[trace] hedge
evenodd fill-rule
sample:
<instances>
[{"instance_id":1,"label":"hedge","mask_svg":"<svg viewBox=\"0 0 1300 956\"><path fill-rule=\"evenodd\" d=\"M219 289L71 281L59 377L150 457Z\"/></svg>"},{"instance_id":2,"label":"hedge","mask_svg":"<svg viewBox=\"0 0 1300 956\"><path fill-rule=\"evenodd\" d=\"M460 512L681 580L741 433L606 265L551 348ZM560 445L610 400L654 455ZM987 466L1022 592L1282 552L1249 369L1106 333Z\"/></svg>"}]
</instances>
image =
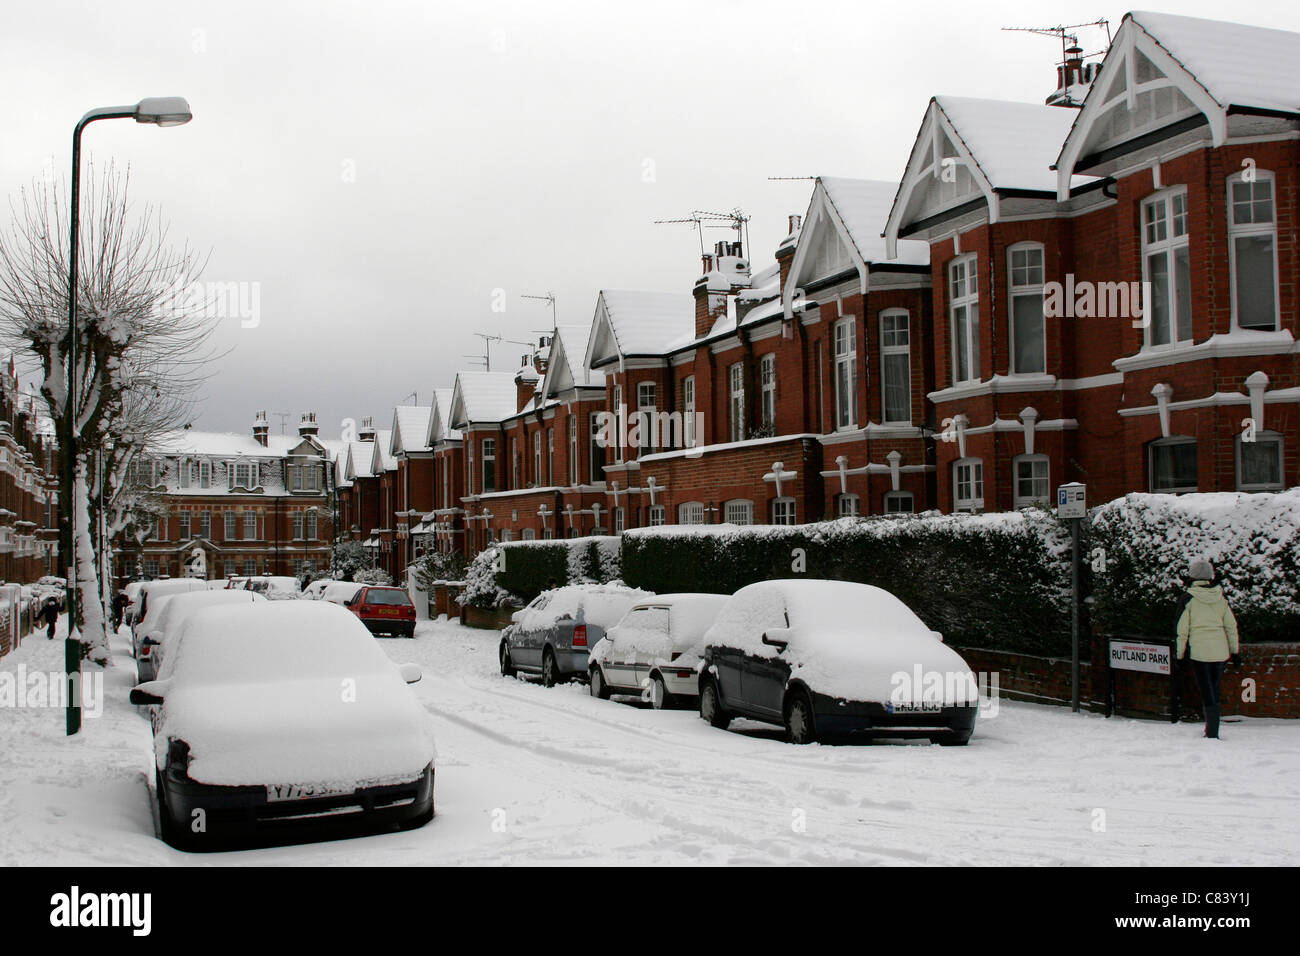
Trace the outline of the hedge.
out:
<instances>
[{"instance_id":1,"label":"hedge","mask_svg":"<svg viewBox=\"0 0 1300 956\"><path fill-rule=\"evenodd\" d=\"M523 606L552 584L608 583L619 579L621 574L619 538L615 536L595 536L582 538L498 543L480 553L471 564L466 576L467 586L461 597L461 603L486 608L512 604Z\"/></svg>"}]
</instances>

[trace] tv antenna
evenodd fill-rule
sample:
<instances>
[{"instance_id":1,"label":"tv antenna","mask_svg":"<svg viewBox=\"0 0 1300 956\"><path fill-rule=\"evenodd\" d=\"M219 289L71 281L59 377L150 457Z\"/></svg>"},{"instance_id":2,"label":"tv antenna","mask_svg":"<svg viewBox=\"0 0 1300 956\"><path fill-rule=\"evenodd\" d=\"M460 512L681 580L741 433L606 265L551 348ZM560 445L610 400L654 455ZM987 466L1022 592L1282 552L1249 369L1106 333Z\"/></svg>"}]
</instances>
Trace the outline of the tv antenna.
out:
<instances>
[{"instance_id":1,"label":"tv antenna","mask_svg":"<svg viewBox=\"0 0 1300 956\"><path fill-rule=\"evenodd\" d=\"M271 412L271 414L279 418L281 426L281 430L280 434L283 435L286 433L287 420L291 417L291 413L283 412Z\"/></svg>"},{"instance_id":2,"label":"tv antenna","mask_svg":"<svg viewBox=\"0 0 1300 956\"><path fill-rule=\"evenodd\" d=\"M666 220L656 220L654 224L673 224L690 223L699 235L701 257L705 254L702 231L706 228L729 228L734 230L738 241L743 240L743 248L749 249L749 240L747 224L751 217L745 214L738 206L728 213L723 213L701 210L692 210L688 217Z\"/></svg>"},{"instance_id":3,"label":"tv antenna","mask_svg":"<svg viewBox=\"0 0 1300 956\"><path fill-rule=\"evenodd\" d=\"M1092 22L1042 27L1002 27L1003 32L1023 32L1060 39L1062 47L1062 64L1069 58L1067 54L1071 46L1079 50L1081 59L1102 54L1108 50L1111 43L1111 37L1108 20L1103 18ZM1084 55L1079 47L1079 35L1068 31L1091 27L1095 28L1100 27L1106 30L1106 45L1104 49Z\"/></svg>"},{"instance_id":4,"label":"tv antenna","mask_svg":"<svg viewBox=\"0 0 1300 956\"><path fill-rule=\"evenodd\" d=\"M521 295L521 298L538 300L543 301L548 303L552 312L553 325L557 324L556 311L556 298L553 292L548 291L545 295ZM515 345L521 343L511 343Z\"/></svg>"}]
</instances>

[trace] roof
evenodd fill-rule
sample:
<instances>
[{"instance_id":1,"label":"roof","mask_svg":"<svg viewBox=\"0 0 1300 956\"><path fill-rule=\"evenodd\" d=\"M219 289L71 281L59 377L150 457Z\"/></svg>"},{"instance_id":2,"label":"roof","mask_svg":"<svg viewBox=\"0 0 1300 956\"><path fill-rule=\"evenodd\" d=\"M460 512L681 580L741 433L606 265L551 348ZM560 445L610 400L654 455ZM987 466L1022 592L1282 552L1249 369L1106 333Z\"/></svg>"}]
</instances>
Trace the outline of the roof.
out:
<instances>
[{"instance_id":1,"label":"roof","mask_svg":"<svg viewBox=\"0 0 1300 956\"><path fill-rule=\"evenodd\" d=\"M299 435L269 435L267 447L262 445L249 434L195 431L191 429L166 433L150 443L149 452L158 455L203 455L219 457L283 457L304 440Z\"/></svg>"},{"instance_id":2,"label":"roof","mask_svg":"<svg viewBox=\"0 0 1300 956\"><path fill-rule=\"evenodd\" d=\"M606 318L612 331L620 353L624 355L662 354L669 345L694 332L695 304L693 295L685 293L671 293L636 291L601 290L600 295Z\"/></svg>"},{"instance_id":3,"label":"roof","mask_svg":"<svg viewBox=\"0 0 1300 956\"><path fill-rule=\"evenodd\" d=\"M887 254L883 234L899 185L894 182L833 177L819 177L818 182L864 262L879 264L891 261L905 265L929 265L929 243L918 240L901 240L898 244L898 256L892 260ZM1045 161L1050 163L1055 153ZM812 237L806 230L804 236ZM1051 188L1055 188L1054 177Z\"/></svg>"},{"instance_id":4,"label":"roof","mask_svg":"<svg viewBox=\"0 0 1300 956\"><path fill-rule=\"evenodd\" d=\"M458 424L469 422L499 422L518 413L517 389L514 380L514 372L462 371L457 376L447 421Z\"/></svg>"},{"instance_id":5,"label":"roof","mask_svg":"<svg viewBox=\"0 0 1300 956\"><path fill-rule=\"evenodd\" d=\"M992 189L1022 189L1056 193L1058 177L1052 167L1077 115L1074 109L1040 104L946 96L934 97L935 106L943 113ZM1093 177L1075 177L1077 184L1090 181Z\"/></svg>"},{"instance_id":6,"label":"roof","mask_svg":"<svg viewBox=\"0 0 1300 956\"><path fill-rule=\"evenodd\" d=\"M1238 106L1300 113L1300 83L1296 69L1297 55L1300 50L1300 33L1158 12L1134 11L1126 17L1146 32L1191 74L1222 107Z\"/></svg>"},{"instance_id":7,"label":"roof","mask_svg":"<svg viewBox=\"0 0 1300 956\"><path fill-rule=\"evenodd\" d=\"M371 469L376 474L396 470L397 466L396 460L391 451L392 437L392 430L376 430L376 439L373 443L373 458Z\"/></svg>"},{"instance_id":8,"label":"roof","mask_svg":"<svg viewBox=\"0 0 1300 956\"><path fill-rule=\"evenodd\" d=\"M603 387L605 383L604 372L590 370L586 361L592 326L567 324L556 326L546 376L542 384L544 398L575 386L592 386Z\"/></svg>"},{"instance_id":9,"label":"roof","mask_svg":"<svg viewBox=\"0 0 1300 956\"><path fill-rule=\"evenodd\" d=\"M372 441L353 441L348 443L348 463L344 474L350 474L352 479L373 477L374 473L372 467L373 457Z\"/></svg>"},{"instance_id":10,"label":"roof","mask_svg":"<svg viewBox=\"0 0 1300 956\"><path fill-rule=\"evenodd\" d=\"M429 422L432 411L430 406L415 406L400 405L395 407L390 450L392 454L427 451L431 448L428 440Z\"/></svg>"}]
</instances>

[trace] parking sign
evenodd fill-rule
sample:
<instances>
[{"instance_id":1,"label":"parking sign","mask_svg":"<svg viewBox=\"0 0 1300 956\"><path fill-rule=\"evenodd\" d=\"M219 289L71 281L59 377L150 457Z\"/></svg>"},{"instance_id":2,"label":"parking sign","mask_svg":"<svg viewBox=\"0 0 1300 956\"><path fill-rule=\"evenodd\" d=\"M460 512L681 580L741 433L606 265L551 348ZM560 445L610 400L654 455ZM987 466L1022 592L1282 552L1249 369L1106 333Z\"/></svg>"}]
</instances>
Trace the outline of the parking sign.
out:
<instances>
[{"instance_id":1,"label":"parking sign","mask_svg":"<svg viewBox=\"0 0 1300 956\"><path fill-rule=\"evenodd\" d=\"M1058 487L1057 493L1058 515L1061 519L1086 517L1086 487L1083 483L1072 482Z\"/></svg>"}]
</instances>

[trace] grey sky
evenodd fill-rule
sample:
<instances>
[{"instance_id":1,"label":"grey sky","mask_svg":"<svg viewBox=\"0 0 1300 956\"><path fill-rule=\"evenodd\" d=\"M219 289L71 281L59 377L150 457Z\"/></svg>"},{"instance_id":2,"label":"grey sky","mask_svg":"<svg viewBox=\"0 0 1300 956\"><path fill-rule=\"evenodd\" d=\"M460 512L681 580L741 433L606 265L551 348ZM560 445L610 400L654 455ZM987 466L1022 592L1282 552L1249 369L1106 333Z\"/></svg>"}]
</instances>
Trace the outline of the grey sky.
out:
<instances>
[{"instance_id":1,"label":"grey sky","mask_svg":"<svg viewBox=\"0 0 1300 956\"><path fill-rule=\"evenodd\" d=\"M226 319L216 340L228 353L207 385L197 428L246 431L254 410L319 413L323 435L336 435L341 418L375 415L385 428L393 406L416 391L422 404L481 348L475 330L523 340L551 323L547 307L519 295L556 292L561 322L589 322L600 287L688 291L699 270L698 239L688 226L652 224L699 208L748 212L755 268L767 265L792 213L805 211L810 183L766 181L769 176L837 175L897 180L930 95L942 93L1039 102L1050 92L1059 46L1047 38L1000 32L1001 26L1036 26L1109 17L1114 32L1127 8L1059 3L852 3L848 2L464 3L45 2L8 3L0 46L8 105L0 161L0 186L8 197L48 167L66 177L72 127L85 110L155 95L185 95L196 115L189 126L163 130L121 121L92 125L83 142L88 155L131 164L134 200L161 206L174 236L210 254L205 281L259 283L261 323L253 329ZM1289 3L1191 1L1145 7L1300 31L1300 9ZM493 348L493 368L513 368L522 349L503 344ZM505 290L506 312L491 311L495 289Z\"/></svg>"}]
</instances>

